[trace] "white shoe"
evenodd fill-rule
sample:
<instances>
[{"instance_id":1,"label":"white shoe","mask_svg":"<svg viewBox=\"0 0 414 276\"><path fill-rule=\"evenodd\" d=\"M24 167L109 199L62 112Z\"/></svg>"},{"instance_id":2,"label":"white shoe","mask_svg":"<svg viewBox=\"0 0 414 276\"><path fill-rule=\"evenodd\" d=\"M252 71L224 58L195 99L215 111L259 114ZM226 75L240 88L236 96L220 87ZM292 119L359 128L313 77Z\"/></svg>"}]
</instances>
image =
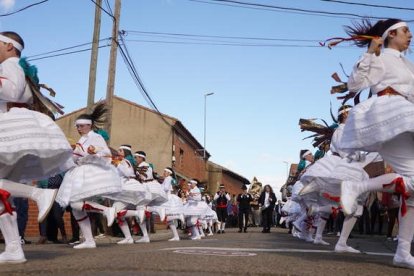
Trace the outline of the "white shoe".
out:
<instances>
[{"instance_id":1,"label":"white shoe","mask_svg":"<svg viewBox=\"0 0 414 276\"><path fill-rule=\"evenodd\" d=\"M323 238L315 238L313 242L314 244L321 245L330 245L330 243L326 242L323 240L321 239Z\"/></svg>"},{"instance_id":2,"label":"white shoe","mask_svg":"<svg viewBox=\"0 0 414 276\"><path fill-rule=\"evenodd\" d=\"M6 251L0 254L0 264L18 264L26 262L26 258L24 256L23 250L20 244L15 246L11 244Z\"/></svg>"},{"instance_id":3,"label":"white shoe","mask_svg":"<svg viewBox=\"0 0 414 276\"><path fill-rule=\"evenodd\" d=\"M194 236L196 237L191 237L191 240L201 240L201 236Z\"/></svg>"},{"instance_id":4,"label":"white shoe","mask_svg":"<svg viewBox=\"0 0 414 276\"><path fill-rule=\"evenodd\" d=\"M213 236L213 233L211 232L206 235L208 236Z\"/></svg>"},{"instance_id":5,"label":"white shoe","mask_svg":"<svg viewBox=\"0 0 414 276\"><path fill-rule=\"evenodd\" d=\"M105 208L103 212L105 216L107 219L107 226L110 227L111 227L115 220L116 212L114 207L107 207L109 208Z\"/></svg>"},{"instance_id":6,"label":"white shoe","mask_svg":"<svg viewBox=\"0 0 414 276\"><path fill-rule=\"evenodd\" d=\"M306 234L305 241L308 242L314 242L314 238L313 240L312 234L308 234L307 236Z\"/></svg>"},{"instance_id":7,"label":"white shoe","mask_svg":"<svg viewBox=\"0 0 414 276\"><path fill-rule=\"evenodd\" d=\"M178 237L174 237L168 240L169 241L180 241L180 238Z\"/></svg>"},{"instance_id":8,"label":"white shoe","mask_svg":"<svg viewBox=\"0 0 414 276\"><path fill-rule=\"evenodd\" d=\"M119 244L132 244L134 243L134 239L133 241L132 237L128 238L126 238L116 243Z\"/></svg>"},{"instance_id":9,"label":"white shoe","mask_svg":"<svg viewBox=\"0 0 414 276\"><path fill-rule=\"evenodd\" d=\"M397 267L407 268L414 269L414 258L410 255L406 256L408 257L402 258L400 257L396 254L393 259L393 265Z\"/></svg>"},{"instance_id":10,"label":"white shoe","mask_svg":"<svg viewBox=\"0 0 414 276\"><path fill-rule=\"evenodd\" d=\"M334 251L337 253L355 253L357 254L362 252L349 246L345 245L336 244L335 247Z\"/></svg>"},{"instance_id":11,"label":"white shoe","mask_svg":"<svg viewBox=\"0 0 414 276\"><path fill-rule=\"evenodd\" d=\"M150 241L149 237L143 237L140 239L135 241L135 243L149 243Z\"/></svg>"},{"instance_id":12,"label":"white shoe","mask_svg":"<svg viewBox=\"0 0 414 276\"><path fill-rule=\"evenodd\" d=\"M56 196L58 191L57 189L37 189L34 195L32 196L34 197L38 207L38 222L41 223L45 219L53 205Z\"/></svg>"},{"instance_id":13,"label":"white shoe","mask_svg":"<svg viewBox=\"0 0 414 276\"><path fill-rule=\"evenodd\" d=\"M354 182L347 181L343 181L341 184L341 201L342 209L345 215L349 215L354 213L356 211L357 207L356 203L358 197L361 193L358 191L360 190L358 185L354 185Z\"/></svg>"},{"instance_id":14,"label":"white shoe","mask_svg":"<svg viewBox=\"0 0 414 276\"><path fill-rule=\"evenodd\" d=\"M96 248L96 243L93 241L87 242L89 241L84 241L84 242L74 246L73 248L76 249L87 249Z\"/></svg>"}]
</instances>

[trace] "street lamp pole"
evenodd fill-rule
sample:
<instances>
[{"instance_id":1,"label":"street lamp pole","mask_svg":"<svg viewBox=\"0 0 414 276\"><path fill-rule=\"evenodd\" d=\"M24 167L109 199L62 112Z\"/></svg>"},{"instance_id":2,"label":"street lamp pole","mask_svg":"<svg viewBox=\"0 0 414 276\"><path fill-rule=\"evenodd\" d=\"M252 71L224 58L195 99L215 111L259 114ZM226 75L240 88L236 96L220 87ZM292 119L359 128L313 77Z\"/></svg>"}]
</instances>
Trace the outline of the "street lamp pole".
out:
<instances>
[{"instance_id":1,"label":"street lamp pole","mask_svg":"<svg viewBox=\"0 0 414 276\"><path fill-rule=\"evenodd\" d=\"M214 92L212 92L204 94L204 138L203 155L203 159L206 160L206 121L207 103L207 97L210 96L214 94Z\"/></svg>"},{"instance_id":2,"label":"street lamp pole","mask_svg":"<svg viewBox=\"0 0 414 276\"><path fill-rule=\"evenodd\" d=\"M289 162L285 161L282 162L286 164L287 177L289 178Z\"/></svg>"}]
</instances>

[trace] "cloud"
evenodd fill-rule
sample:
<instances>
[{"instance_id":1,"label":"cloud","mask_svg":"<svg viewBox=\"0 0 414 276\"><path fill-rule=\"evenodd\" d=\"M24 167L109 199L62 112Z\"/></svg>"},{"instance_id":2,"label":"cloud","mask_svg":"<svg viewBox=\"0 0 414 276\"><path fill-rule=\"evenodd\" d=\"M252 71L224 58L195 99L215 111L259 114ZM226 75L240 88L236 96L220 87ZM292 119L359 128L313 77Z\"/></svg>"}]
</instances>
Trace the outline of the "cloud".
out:
<instances>
[{"instance_id":1,"label":"cloud","mask_svg":"<svg viewBox=\"0 0 414 276\"><path fill-rule=\"evenodd\" d=\"M2 9L6 11L10 11L15 5L16 0L0 0L0 5Z\"/></svg>"}]
</instances>

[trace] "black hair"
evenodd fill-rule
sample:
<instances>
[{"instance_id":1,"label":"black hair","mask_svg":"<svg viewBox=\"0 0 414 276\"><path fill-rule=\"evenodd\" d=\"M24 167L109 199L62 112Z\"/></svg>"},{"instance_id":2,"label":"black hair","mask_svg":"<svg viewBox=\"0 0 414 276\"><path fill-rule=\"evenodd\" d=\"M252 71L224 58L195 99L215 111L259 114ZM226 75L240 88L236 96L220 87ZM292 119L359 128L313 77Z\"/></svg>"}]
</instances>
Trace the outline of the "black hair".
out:
<instances>
[{"instance_id":1,"label":"black hair","mask_svg":"<svg viewBox=\"0 0 414 276\"><path fill-rule=\"evenodd\" d=\"M303 154L307 152L308 151L310 150L304 149L300 151L300 160L304 159Z\"/></svg>"},{"instance_id":2,"label":"black hair","mask_svg":"<svg viewBox=\"0 0 414 276\"><path fill-rule=\"evenodd\" d=\"M5 31L0 33L1 34L9 38L14 40L20 44L21 44L24 49L24 42L21 36L15 32L9 31ZM18 56L19 57L21 56L21 52L17 49L15 48L16 53Z\"/></svg>"},{"instance_id":3,"label":"black hair","mask_svg":"<svg viewBox=\"0 0 414 276\"><path fill-rule=\"evenodd\" d=\"M352 108L352 106L350 105L345 105L341 106L338 110L338 113L342 111L343 110L350 108ZM338 116L338 122L340 123L344 123L345 117L343 113L339 115Z\"/></svg>"},{"instance_id":4,"label":"black hair","mask_svg":"<svg viewBox=\"0 0 414 276\"><path fill-rule=\"evenodd\" d=\"M350 36L357 36L361 35L372 36L377 36L381 37L388 28L397 23L402 22L402 20L400 19L393 18L385 20L380 20L373 24L369 19L365 18L360 22L353 22L352 26L344 26L345 32ZM364 40L355 40L354 42L356 46L361 47L365 47L365 46L369 47L371 40L367 40L363 39ZM387 39L384 42L384 46L386 46L388 42Z\"/></svg>"},{"instance_id":5,"label":"black hair","mask_svg":"<svg viewBox=\"0 0 414 276\"><path fill-rule=\"evenodd\" d=\"M77 117L77 121L79 119L88 119L92 121L92 127L95 131L99 128L103 127L106 122L106 116L109 111L105 103L104 102L100 102L94 107L93 111L89 114L88 113L82 114Z\"/></svg>"},{"instance_id":6,"label":"black hair","mask_svg":"<svg viewBox=\"0 0 414 276\"><path fill-rule=\"evenodd\" d=\"M128 156L132 156L132 151L128 149L122 148L123 152L124 152L124 156L126 157ZM120 145L122 146L131 148L131 145L123 144L124 145Z\"/></svg>"},{"instance_id":7,"label":"black hair","mask_svg":"<svg viewBox=\"0 0 414 276\"><path fill-rule=\"evenodd\" d=\"M135 154L137 154L145 156L144 158L146 161L146 153L143 151L136 151Z\"/></svg>"}]
</instances>

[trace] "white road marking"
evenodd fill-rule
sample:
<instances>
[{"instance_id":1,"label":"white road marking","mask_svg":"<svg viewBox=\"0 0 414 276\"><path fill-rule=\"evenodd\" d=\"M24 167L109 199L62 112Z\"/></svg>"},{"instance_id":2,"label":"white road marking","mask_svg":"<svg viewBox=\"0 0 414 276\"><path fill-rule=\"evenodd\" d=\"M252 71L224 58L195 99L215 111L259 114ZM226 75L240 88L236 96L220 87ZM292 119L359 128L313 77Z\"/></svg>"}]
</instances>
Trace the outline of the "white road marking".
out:
<instances>
[{"instance_id":1,"label":"white road marking","mask_svg":"<svg viewBox=\"0 0 414 276\"><path fill-rule=\"evenodd\" d=\"M277 249L257 248L227 248L219 247L221 248L215 247L177 247L173 248L165 248L160 250L165 250L180 251L176 253L183 253L181 251L186 250L202 250L209 251L213 251L217 253L221 251L246 252L274 252L297 253L334 253L336 252L332 250L323 250L301 249L281 248ZM394 256L394 253L372 252L362 252L361 254L371 255L378 256ZM337 254L344 254L342 253L336 253ZM187 253L190 254L192 253ZM225 255L228 256L230 255Z\"/></svg>"}]
</instances>

